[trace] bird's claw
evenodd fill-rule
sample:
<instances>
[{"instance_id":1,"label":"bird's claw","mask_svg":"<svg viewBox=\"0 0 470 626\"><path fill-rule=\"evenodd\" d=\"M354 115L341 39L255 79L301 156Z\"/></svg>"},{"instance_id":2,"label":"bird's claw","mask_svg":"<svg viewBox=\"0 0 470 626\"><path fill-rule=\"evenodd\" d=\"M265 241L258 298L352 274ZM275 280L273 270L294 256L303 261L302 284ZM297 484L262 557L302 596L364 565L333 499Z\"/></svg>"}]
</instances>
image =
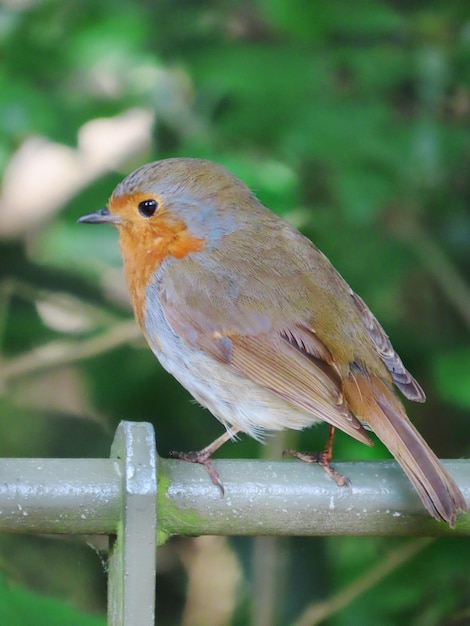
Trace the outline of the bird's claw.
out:
<instances>
[{"instance_id":1,"label":"bird's claw","mask_svg":"<svg viewBox=\"0 0 470 626\"><path fill-rule=\"evenodd\" d=\"M330 463L331 459L331 455L326 451L314 453L310 452L303 452L292 449L285 449L282 456L289 455L309 463L315 463L321 466L329 476L331 476L338 486L346 486L351 489L352 486L349 478L339 473Z\"/></svg>"},{"instance_id":2,"label":"bird's claw","mask_svg":"<svg viewBox=\"0 0 470 626\"><path fill-rule=\"evenodd\" d=\"M192 451L186 452L170 451L169 454L170 457L202 465L206 470L210 477L213 484L218 487L221 493L221 497L224 497L225 491L218 472L214 467L210 455L203 450L199 451Z\"/></svg>"}]
</instances>

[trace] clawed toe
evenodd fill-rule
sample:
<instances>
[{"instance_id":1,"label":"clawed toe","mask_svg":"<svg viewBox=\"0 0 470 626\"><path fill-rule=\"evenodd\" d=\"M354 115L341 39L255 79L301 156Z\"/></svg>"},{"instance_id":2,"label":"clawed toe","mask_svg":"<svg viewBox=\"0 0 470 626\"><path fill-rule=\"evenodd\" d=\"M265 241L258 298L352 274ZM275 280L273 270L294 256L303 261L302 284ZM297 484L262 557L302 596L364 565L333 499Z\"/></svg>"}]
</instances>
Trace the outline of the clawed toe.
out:
<instances>
[{"instance_id":1,"label":"clawed toe","mask_svg":"<svg viewBox=\"0 0 470 626\"><path fill-rule=\"evenodd\" d=\"M338 486L346 486L351 488L351 481L345 476L336 471L331 465L333 440L334 436L335 428L330 426L329 436L325 447L323 451L318 453L304 452L300 452L293 449L287 449L283 451L283 456L288 455L293 456L303 461L310 463L315 463L321 466L329 476L331 476Z\"/></svg>"},{"instance_id":2,"label":"clawed toe","mask_svg":"<svg viewBox=\"0 0 470 626\"><path fill-rule=\"evenodd\" d=\"M351 481L345 476L339 473L330 463L329 455L324 452L316 453L299 451L292 449L287 449L283 451L283 456L289 455L305 462L319 464L329 476L331 476L338 486L346 486L351 488Z\"/></svg>"},{"instance_id":3,"label":"clawed toe","mask_svg":"<svg viewBox=\"0 0 470 626\"><path fill-rule=\"evenodd\" d=\"M225 492L223 484L217 471L214 467L210 455L204 450L199 451L182 452L174 451L170 451L169 454L170 457L202 465L206 470L210 477L213 484L219 488L222 497L224 497Z\"/></svg>"}]
</instances>

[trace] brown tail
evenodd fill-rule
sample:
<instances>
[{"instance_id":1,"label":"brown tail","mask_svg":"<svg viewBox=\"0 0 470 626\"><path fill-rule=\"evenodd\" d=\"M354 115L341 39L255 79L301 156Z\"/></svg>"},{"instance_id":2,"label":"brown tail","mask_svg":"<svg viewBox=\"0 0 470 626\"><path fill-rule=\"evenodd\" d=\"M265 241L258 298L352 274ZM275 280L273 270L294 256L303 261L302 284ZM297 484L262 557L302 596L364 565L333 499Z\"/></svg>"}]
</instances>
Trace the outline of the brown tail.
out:
<instances>
[{"instance_id":1,"label":"brown tail","mask_svg":"<svg viewBox=\"0 0 470 626\"><path fill-rule=\"evenodd\" d=\"M467 511L467 504L458 486L428 445L409 420L400 401L384 382L375 377L368 379L360 375L351 375L344 385L344 394L353 413L364 419L393 455L407 475L431 516L438 520L444 520L454 527L457 511Z\"/></svg>"}]
</instances>

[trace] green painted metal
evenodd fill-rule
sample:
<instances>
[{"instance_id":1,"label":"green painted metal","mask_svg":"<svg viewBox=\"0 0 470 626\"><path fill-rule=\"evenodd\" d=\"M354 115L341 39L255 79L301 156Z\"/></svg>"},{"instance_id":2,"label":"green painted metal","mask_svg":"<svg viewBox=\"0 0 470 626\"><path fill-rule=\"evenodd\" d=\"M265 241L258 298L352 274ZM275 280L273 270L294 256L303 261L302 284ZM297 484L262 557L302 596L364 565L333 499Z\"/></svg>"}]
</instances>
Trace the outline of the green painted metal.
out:
<instances>
[{"instance_id":1,"label":"green painted metal","mask_svg":"<svg viewBox=\"0 0 470 626\"><path fill-rule=\"evenodd\" d=\"M103 534L110 536L109 597L109 626L153 626L155 618L155 576L157 539L160 544L173 535L402 535L429 536L470 534L470 513L459 517L455 530L430 518L402 471L394 461L335 463L336 469L351 479L351 487L338 487L319 467L294 460L265 461L223 460L214 462L225 487L225 496L214 486L203 468L176 460L157 458L153 427L150 423L121 422L117 430L110 459L0 459L0 532ZM444 461L470 505L470 461Z\"/></svg>"},{"instance_id":2,"label":"green painted metal","mask_svg":"<svg viewBox=\"0 0 470 626\"><path fill-rule=\"evenodd\" d=\"M146 423L122 422L118 427L112 447L111 454L118 462L121 481L121 512L116 534L110 538L109 570L108 577L108 625L113 626L151 626L155 619L156 540L157 519L156 514L157 489L156 462L156 451L153 427Z\"/></svg>"},{"instance_id":3,"label":"green painted metal","mask_svg":"<svg viewBox=\"0 0 470 626\"><path fill-rule=\"evenodd\" d=\"M350 479L351 487L339 487L320 467L295 460L274 461L248 460L223 460L213 462L225 487L225 497L221 497L220 490L212 484L203 468L191 466L180 461L160 459L159 465L164 473L167 487L159 492L159 532L161 536L213 534L230 535L291 535L316 536L347 535L351 536L370 535L433 536L470 534L470 514L461 515L453 531L445 522L437 522L430 517L405 475L395 461L335 463L335 468ZM468 503L470 503L470 461L459 460L443 462L458 483Z\"/></svg>"}]
</instances>

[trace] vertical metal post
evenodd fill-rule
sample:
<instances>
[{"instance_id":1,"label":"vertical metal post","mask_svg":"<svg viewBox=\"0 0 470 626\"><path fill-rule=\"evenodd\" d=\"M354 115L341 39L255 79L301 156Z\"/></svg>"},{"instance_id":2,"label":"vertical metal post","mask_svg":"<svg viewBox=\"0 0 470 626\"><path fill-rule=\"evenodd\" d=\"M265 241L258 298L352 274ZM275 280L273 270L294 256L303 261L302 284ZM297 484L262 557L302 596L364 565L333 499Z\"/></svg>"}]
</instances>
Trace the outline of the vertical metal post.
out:
<instances>
[{"instance_id":1,"label":"vertical metal post","mask_svg":"<svg viewBox=\"0 0 470 626\"><path fill-rule=\"evenodd\" d=\"M110 537L110 547L108 585L108 625L113 626L153 626L155 622L156 539L156 521L157 469L155 440L153 426L148 423L121 422L118 427L111 450L111 455L118 465L122 483L121 516L115 537Z\"/></svg>"}]
</instances>

